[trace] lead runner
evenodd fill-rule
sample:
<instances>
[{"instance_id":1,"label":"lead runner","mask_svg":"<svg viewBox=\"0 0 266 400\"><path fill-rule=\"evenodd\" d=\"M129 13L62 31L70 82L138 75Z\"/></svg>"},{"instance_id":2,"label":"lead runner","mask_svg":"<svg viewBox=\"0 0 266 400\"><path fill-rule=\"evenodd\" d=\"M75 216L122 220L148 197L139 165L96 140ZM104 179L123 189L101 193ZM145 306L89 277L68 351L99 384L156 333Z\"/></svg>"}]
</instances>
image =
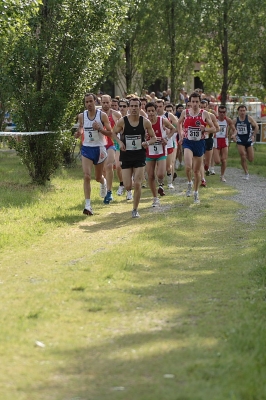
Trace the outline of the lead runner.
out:
<instances>
[{"instance_id":1,"label":"lead runner","mask_svg":"<svg viewBox=\"0 0 266 400\"><path fill-rule=\"evenodd\" d=\"M140 115L140 107L141 103L138 98L131 98L129 101L129 106L130 114L120 119L119 120L113 129L114 138L118 143L120 147L120 160L121 162L123 182L126 190L132 190L132 177L134 174L134 190L133 205L132 218L136 218L140 217L138 210L141 194L141 186L144 169L146 162L146 149L150 144L154 144L156 140L155 134L152 128L151 122L147 119ZM146 131L150 138L149 141L146 141ZM120 132L120 139L116 136Z\"/></svg>"},{"instance_id":2,"label":"lead runner","mask_svg":"<svg viewBox=\"0 0 266 400\"><path fill-rule=\"evenodd\" d=\"M200 204L198 190L201 178L200 173L200 169L203 161L203 157L205 150L205 132L211 133L215 133L215 128L209 113L206 111L200 108L200 94L195 92L190 95L189 100L192 108L183 110L177 124L177 131L182 142L183 139L184 156L184 160L187 178L188 178L188 186L186 194L188 198L191 196L192 184L192 167L194 172L194 204ZM207 124L209 128L205 128ZM183 131L182 124L184 128L184 133Z\"/></svg>"}]
</instances>

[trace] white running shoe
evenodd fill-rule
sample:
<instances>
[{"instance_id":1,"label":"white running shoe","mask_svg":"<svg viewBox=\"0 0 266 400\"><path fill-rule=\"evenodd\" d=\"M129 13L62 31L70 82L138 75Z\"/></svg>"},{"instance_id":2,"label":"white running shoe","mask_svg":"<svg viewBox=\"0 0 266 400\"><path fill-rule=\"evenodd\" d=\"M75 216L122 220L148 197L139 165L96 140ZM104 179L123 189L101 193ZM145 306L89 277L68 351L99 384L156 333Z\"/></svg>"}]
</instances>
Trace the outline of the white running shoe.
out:
<instances>
[{"instance_id":1,"label":"white running shoe","mask_svg":"<svg viewBox=\"0 0 266 400\"><path fill-rule=\"evenodd\" d=\"M100 182L100 197L105 198L105 197L107 193L107 189L106 180L104 177L104 182L102 185Z\"/></svg>"},{"instance_id":2,"label":"white running shoe","mask_svg":"<svg viewBox=\"0 0 266 400\"><path fill-rule=\"evenodd\" d=\"M169 184L168 185L169 190L170 189L174 189L174 185L171 183Z\"/></svg>"},{"instance_id":3,"label":"white running shoe","mask_svg":"<svg viewBox=\"0 0 266 400\"><path fill-rule=\"evenodd\" d=\"M197 192L194 192L194 204L200 204L200 201L199 196Z\"/></svg>"},{"instance_id":4,"label":"white running shoe","mask_svg":"<svg viewBox=\"0 0 266 400\"><path fill-rule=\"evenodd\" d=\"M188 197L192 196L191 195L192 186L192 182L188 182L188 185L186 195Z\"/></svg>"},{"instance_id":5,"label":"white running shoe","mask_svg":"<svg viewBox=\"0 0 266 400\"><path fill-rule=\"evenodd\" d=\"M140 216L137 210L135 209L133 209L132 214L132 218L139 218Z\"/></svg>"},{"instance_id":6,"label":"white running shoe","mask_svg":"<svg viewBox=\"0 0 266 400\"><path fill-rule=\"evenodd\" d=\"M155 197L153 200L152 207L156 207L160 206L160 202L159 198Z\"/></svg>"},{"instance_id":7,"label":"white running shoe","mask_svg":"<svg viewBox=\"0 0 266 400\"><path fill-rule=\"evenodd\" d=\"M246 176L243 177L244 180L249 180L249 174L248 173L244 175Z\"/></svg>"},{"instance_id":8,"label":"white running shoe","mask_svg":"<svg viewBox=\"0 0 266 400\"><path fill-rule=\"evenodd\" d=\"M221 176L220 179L222 182L226 182L226 180L224 176Z\"/></svg>"},{"instance_id":9,"label":"white running shoe","mask_svg":"<svg viewBox=\"0 0 266 400\"><path fill-rule=\"evenodd\" d=\"M83 214L88 215L93 215L93 211L91 207L92 206L86 206L83 211Z\"/></svg>"},{"instance_id":10,"label":"white running shoe","mask_svg":"<svg viewBox=\"0 0 266 400\"><path fill-rule=\"evenodd\" d=\"M133 198L132 191L130 190L127 191L126 200L132 200Z\"/></svg>"},{"instance_id":11,"label":"white running shoe","mask_svg":"<svg viewBox=\"0 0 266 400\"><path fill-rule=\"evenodd\" d=\"M124 186L119 186L118 191L117 189L117 194L118 196L122 196L124 192Z\"/></svg>"}]
</instances>

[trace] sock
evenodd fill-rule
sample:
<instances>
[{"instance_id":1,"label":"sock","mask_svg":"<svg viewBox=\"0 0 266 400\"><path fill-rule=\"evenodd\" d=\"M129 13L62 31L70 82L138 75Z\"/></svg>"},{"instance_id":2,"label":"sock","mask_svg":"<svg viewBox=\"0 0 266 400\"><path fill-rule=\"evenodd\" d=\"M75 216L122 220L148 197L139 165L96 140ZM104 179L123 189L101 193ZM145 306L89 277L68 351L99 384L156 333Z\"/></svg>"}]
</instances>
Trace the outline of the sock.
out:
<instances>
[{"instance_id":1,"label":"sock","mask_svg":"<svg viewBox=\"0 0 266 400\"><path fill-rule=\"evenodd\" d=\"M90 199L85 199L85 208L88 207L90 207Z\"/></svg>"}]
</instances>

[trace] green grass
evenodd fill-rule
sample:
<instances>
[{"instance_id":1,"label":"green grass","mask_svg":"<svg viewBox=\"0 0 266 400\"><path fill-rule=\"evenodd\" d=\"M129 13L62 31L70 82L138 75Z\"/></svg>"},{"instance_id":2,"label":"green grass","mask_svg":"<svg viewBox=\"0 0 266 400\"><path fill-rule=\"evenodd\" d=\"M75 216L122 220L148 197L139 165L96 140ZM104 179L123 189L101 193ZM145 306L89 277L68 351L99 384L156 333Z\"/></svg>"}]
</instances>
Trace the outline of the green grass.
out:
<instances>
[{"instance_id":1,"label":"green grass","mask_svg":"<svg viewBox=\"0 0 266 400\"><path fill-rule=\"evenodd\" d=\"M266 339L265 317L266 283L265 216L255 228L236 221L235 216L240 205L227 199L236 192L227 185L221 185L218 176L209 177L209 188L201 191L201 205L195 208L191 200L179 194L165 196L161 201L163 211L151 208L151 193L144 188L140 206L141 219L131 219L131 205L118 196L110 206L103 205L98 193L98 184L93 183L92 199L95 215L89 218L82 215L83 203L82 176L80 165L74 168L61 170L46 188L32 186L16 155L0 153L0 249L1 253L0 264L1 325L0 336L0 398L6 400L118 400L261 400L266 399ZM254 157L262 163L249 168L251 173L265 170L264 151L258 146ZM240 167L240 161L231 145L230 152L230 164Z\"/></svg>"}]
</instances>

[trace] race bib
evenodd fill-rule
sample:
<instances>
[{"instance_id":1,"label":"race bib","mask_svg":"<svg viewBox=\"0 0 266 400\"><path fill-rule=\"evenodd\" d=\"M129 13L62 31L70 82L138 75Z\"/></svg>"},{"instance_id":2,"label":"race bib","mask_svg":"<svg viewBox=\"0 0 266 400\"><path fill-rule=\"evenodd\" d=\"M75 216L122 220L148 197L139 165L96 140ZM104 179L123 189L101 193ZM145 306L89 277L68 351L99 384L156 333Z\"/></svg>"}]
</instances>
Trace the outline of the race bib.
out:
<instances>
[{"instance_id":1,"label":"race bib","mask_svg":"<svg viewBox=\"0 0 266 400\"><path fill-rule=\"evenodd\" d=\"M201 140L202 133L200 128L196 127L188 127L188 139L190 140L197 141Z\"/></svg>"},{"instance_id":2,"label":"race bib","mask_svg":"<svg viewBox=\"0 0 266 400\"><path fill-rule=\"evenodd\" d=\"M142 146L141 135L129 136L125 135L126 146L126 150L134 151L137 150L141 150L142 148Z\"/></svg>"},{"instance_id":3,"label":"race bib","mask_svg":"<svg viewBox=\"0 0 266 400\"><path fill-rule=\"evenodd\" d=\"M163 146L161 142L156 142L153 144L148 146L148 149L149 155L155 156L153 155L164 155Z\"/></svg>"},{"instance_id":4,"label":"race bib","mask_svg":"<svg viewBox=\"0 0 266 400\"><path fill-rule=\"evenodd\" d=\"M85 128L84 137L84 142L89 143L98 142L100 140L99 133L97 130L93 130L92 128Z\"/></svg>"},{"instance_id":5,"label":"race bib","mask_svg":"<svg viewBox=\"0 0 266 400\"><path fill-rule=\"evenodd\" d=\"M244 125L237 125L237 134L240 135L244 135L248 134L247 126L246 124Z\"/></svg>"},{"instance_id":6,"label":"race bib","mask_svg":"<svg viewBox=\"0 0 266 400\"><path fill-rule=\"evenodd\" d=\"M220 131L216 133L216 137L221 138L225 138L226 136L226 126L224 125L219 125Z\"/></svg>"}]
</instances>

